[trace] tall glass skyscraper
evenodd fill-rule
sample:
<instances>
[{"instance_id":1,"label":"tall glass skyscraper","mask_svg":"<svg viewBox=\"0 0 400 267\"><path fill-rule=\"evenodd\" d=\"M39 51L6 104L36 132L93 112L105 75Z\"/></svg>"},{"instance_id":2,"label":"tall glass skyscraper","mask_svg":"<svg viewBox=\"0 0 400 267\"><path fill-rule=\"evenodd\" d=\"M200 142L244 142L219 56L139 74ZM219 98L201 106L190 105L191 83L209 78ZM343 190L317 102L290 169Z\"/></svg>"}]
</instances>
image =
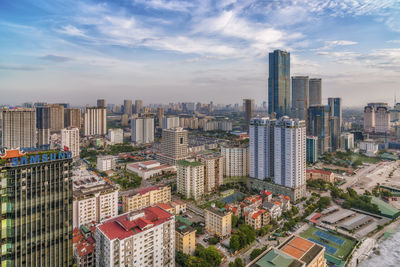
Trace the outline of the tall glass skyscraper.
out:
<instances>
[{"instance_id":1,"label":"tall glass skyscraper","mask_svg":"<svg viewBox=\"0 0 400 267\"><path fill-rule=\"evenodd\" d=\"M301 120L307 120L307 112L309 100L309 77L307 76L295 76L293 77L292 78L292 116L293 118L297 118Z\"/></svg>"},{"instance_id":2,"label":"tall glass skyscraper","mask_svg":"<svg viewBox=\"0 0 400 267\"><path fill-rule=\"evenodd\" d=\"M308 108L307 121L307 134L310 136L314 136L318 137L318 154L321 155L327 152L331 151L331 146L330 121L329 117L330 111L329 106L319 105L315 105L317 106L312 106Z\"/></svg>"},{"instance_id":3,"label":"tall glass skyscraper","mask_svg":"<svg viewBox=\"0 0 400 267\"><path fill-rule=\"evenodd\" d=\"M276 113L277 118L281 117L285 115L289 115L291 102L290 99L291 96L290 91L290 53L283 51L279 50L275 50L273 53L269 53L269 67L268 90L268 110L269 114Z\"/></svg>"},{"instance_id":4,"label":"tall glass skyscraper","mask_svg":"<svg viewBox=\"0 0 400 267\"><path fill-rule=\"evenodd\" d=\"M328 98L328 104L330 112L331 142L331 147L332 151L334 151L339 148L340 148L340 137L342 126L342 113L341 98Z\"/></svg>"}]
</instances>

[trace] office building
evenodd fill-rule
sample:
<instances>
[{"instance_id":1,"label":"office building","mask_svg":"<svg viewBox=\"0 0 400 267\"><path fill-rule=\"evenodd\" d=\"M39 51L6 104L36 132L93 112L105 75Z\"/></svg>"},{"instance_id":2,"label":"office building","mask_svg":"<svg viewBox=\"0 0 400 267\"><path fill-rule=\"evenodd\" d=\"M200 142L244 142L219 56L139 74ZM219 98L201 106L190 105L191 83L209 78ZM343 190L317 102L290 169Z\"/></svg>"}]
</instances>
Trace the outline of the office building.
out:
<instances>
[{"instance_id":1,"label":"office building","mask_svg":"<svg viewBox=\"0 0 400 267\"><path fill-rule=\"evenodd\" d=\"M262 118L253 118L250 123L249 140L249 166L250 176L258 179L263 180L266 178L272 178L274 175L274 128L276 121L275 119L270 119L267 117Z\"/></svg>"},{"instance_id":2,"label":"office building","mask_svg":"<svg viewBox=\"0 0 400 267\"><path fill-rule=\"evenodd\" d=\"M163 129L170 129L175 128L180 126L180 121L179 117L175 116L165 116L167 117L163 117L162 128Z\"/></svg>"},{"instance_id":3,"label":"office building","mask_svg":"<svg viewBox=\"0 0 400 267\"><path fill-rule=\"evenodd\" d=\"M142 100L135 100L135 113L138 114L142 112L143 110L143 104Z\"/></svg>"},{"instance_id":4,"label":"office building","mask_svg":"<svg viewBox=\"0 0 400 267\"><path fill-rule=\"evenodd\" d=\"M225 209L222 209L224 210L218 208L214 206L205 208L205 226L207 230L216 235L220 237L225 237L230 236L232 228L232 223L231 225L232 217L232 212Z\"/></svg>"},{"instance_id":5,"label":"office building","mask_svg":"<svg viewBox=\"0 0 400 267\"><path fill-rule=\"evenodd\" d=\"M93 184L89 186L82 186L74 190L73 195L73 228L79 228L83 225L95 222L99 223L101 221L105 219L114 217L118 215L118 190L106 182L105 184Z\"/></svg>"},{"instance_id":6,"label":"office building","mask_svg":"<svg viewBox=\"0 0 400 267\"><path fill-rule=\"evenodd\" d=\"M354 148L354 134L347 132L345 132L341 134L340 139L340 145L342 150L346 150L346 151L355 149Z\"/></svg>"},{"instance_id":7,"label":"office building","mask_svg":"<svg viewBox=\"0 0 400 267\"><path fill-rule=\"evenodd\" d=\"M82 119L81 110L77 108L69 108L64 110L64 126L65 128L72 127L76 128L81 129Z\"/></svg>"},{"instance_id":8,"label":"office building","mask_svg":"<svg viewBox=\"0 0 400 267\"><path fill-rule=\"evenodd\" d=\"M161 187L155 186L149 186L151 187L141 188L136 190L134 194L130 195L123 195L122 200L123 211L126 212L136 211L159 203L167 203L171 201L171 188L168 186Z\"/></svg>"},{"instance_id":9,"label":"office building","mask_svg":"<svg viewBox=\"0 0 400 267\"><path fill-rule=\"evenodd\" d=\"M72 160L67 152L49 152L42 154L22 154L17 150L8 150L1 158L6 161L12 158L17 158L18 162L17 167L5 162L0 168L0 175L2 187L1 211L2 215L2 230L1 235L3 249L1 259L1 266L73 266L72 228L73 222L72 202L73 194L71 174Z\"/></svg>"},{"instance_id":10,"label":"office building","mask_svg":"<svg viewBox=\"0 0 400 267\"><path fill-rule=\"evenodd\" d=\"M241 145L237 144L226 144L221 146L221 153L224 158L224 176L229 177L247 177L249 174L249 146L245 144Z\"/></svg>"},{"instance_id":11,"label":"office building","mask_svg":"<svg viewBox=\"0 0 400 267\"><path fill-rule=\"evenodd\" d=\"M126 127L129 126L129 115L127 114L122 114L121 117L121 125L122 127Z\"/></svg>"},{"instance_id":12,"label":"office building","mask_svg":"<svg viewBox=\"0 0 400 267\"><path fill-rule=\"evenodd\" d=\"M309 163L314 163L318 161L319 154L318 153L318 137L314 136L307 136L306 139L306 161Z\"/></svg>"},{"instance_id":13,"label":"office building","mask_svg":"<svg viewBox=\"0 0 400 267\"><path fill-rule=\"evenodd\" d=\"M109 139L111 144L122 144L123 142L123 129L109 129L108 132L108 139Z\"/></svg>"},{"instance_id":14,"label":"office building","mask_svg":"<svg viewBox=\"0 0 400 267\"><path fill-rule=\"evenodd\" d=\"M37 141L37 147L41 149L42 148L48 147L50 144L50 107L46 106L39 106L41 107L36 107L36 111Z\"/></svg>"},{"instance_id":15,"label":"office building","mask_svg":"<svg viewBox=\"0 0 400 267\"><path fill-rule=\"evenodd\" d=\"M154 142L154 118L132 118L130 122L131 122L131 140L134 142L138 144L145 144Z\"/></svg>"},{"instance_id":16,"label":"office building","mask_svg":"<svg viewBox=\"0 0 400 267\"><path fill-rule=\"evenodd\" d=\"M336 151L335 150L340 148L340 137L341 131L343 127L342 112L341 98L328 98L328 104L330 112L330 123L331 143L331 147L332 151Z\"/></svg>"},{"instance_id":17,"label":"office building","mask_svg":"<svg viewBox=\"0 0 400 267\"><path fill-rule=\"evenodd\" d=\"M104 108L90 107L86 107L84 115L84 136L102 135L106 135L107 133L107 126L106 109Z\"/></svg>"},{"instance_id":18,"label":"office building","mask_svg":"<svg viewBox=\"0 0 400 267\"><path fill-rule=\"evenodd\" d=\"M275 113L277 118L285 115L289 115L291 102L290 99L290 53L283 51L279 50L275 50L273 53L269 53L269 66L268 89L268 113L270 114Z\"/></svg>"},{"instance_id":19,"label":"office building","mask_svg":"<svg viewBox=\"0 0 400 267\"><path fill-rule=\"evenodd\" d=\"M108 107L106 105L106 100L104 99L98 99L97 102L97 107L100 108L104 108Z\"/></svg>"},{"instance_id":20,"label":"office building","mask_svg":"<svg viewBox=\"0 0 400 267\"><path fill-rule=\"evenodd\" d=\"M331 142L330 125L329 114L330 110L328 106L318 105L310 106L308 110L307 121L307 135L314 136L318 137L318 155L321 155L327 152L331 151Z\"/></svg>"},{"instance_id":21,"label":"office building","mask_svg":"<svg viewBox=\"0 0 400 267\"><path fill-rule=\"evenodd\" d=\"M157 107L157 124L159 128L163 128L163 123L164 113L164 109L163 107L159 107L158 109Z\"/></svg>"},{"instance_id":22,"label":"office building","mask_svg":"<svg viewBox=\"0 0 400 267\"><path fill-rule=\"evenodd\" d=\"M116 166L116 163L117 157L112 155L103 155L101 156L97 156L97 162L96 169L101 172L109 171L110 170L114 170Z\"/></svg>"},{"instance_id":23,"label":"office building","mask_svg":"<svg viewBox=\"0 0 400 267\"><path fill-rule=\"evenodd\" d=\"M307 120L307 111L309 104L309 77L307 76L295 76L293 77L292 78L292 116L293 118L297 118L301 120Z\"/></svg>"},{"instance_id":24,"label":"office building","mask_svg":"<svg viewBox=\"0 0 400 267\"><path fill-rule=\"evenodd\" d=\"M302 186L306 183L306 126L304 121L300 120L294 120L284 116L276 122L274 129L274 182L277 184L292 188L296 188Z\"/></svg>"},{"instance_id":25,"label":"office building","mask_svg":"<svg viewBox=\"0 0 400 267\"><path fill-rule=\"evenodd\" d=\"M188 255L193 255L196 247L196 229L190 226L185 224L180 221L176 221L175 226L175 242L176 250Z\"/></svg>"},{"instance_id":26,"label":"office building","mask_svg":"<svg viewBox=\"0 0 400 267\"><path fill-rule=\"evenodd\" d=\"M32 148L36 147L36 112L35 108L4 108L1 110L2 114L2 148L12 149L21 148Z\"/></svg>"},{"instance_id":27,"label":"office building","mask_svg":"<svg viewBox=\"0 0 400 267\"><path fill-rule=\"evenodd\" d=\"M195 157L198 161L204 164L204 189L205 193L209 193L213 191L223 184L223 172L224 164L222 155L217 153L199 153L199 155Z\"/></svg>"},{"instance_id":28,"label":"office building","mask_svg":"<svg viewBox=\"0 0 400 267\"><path fill-rule=\"evenodd\" d=\"M320 78L312 78L310 79L309 80L309 106L320 105L322 105L322 79Z\"/></svg>"},{"instance_id":29,"label":"office building","mask_svg":"<svg viewBox=\"0 0 400 267\"><path fill-rule=\"evenodd\" d=\"M181 194L185 197L189 199L199 200L203 196L205 192L204 186L205 182L204 171L204 164L193 160L180 160L177 164L177 192Z\"/></svg>"},{"instance_id":30,"label":"office building","mask_svg":"<svg viewBox=\"0 0 400 267\"><path fill-rule=\"evenodd\" d=\"M249 129L250 121L254 114L254 100L252 99L244 99L243 102L243 109L245 118L243 128L246 131L250 130Z\"/></svg>"},{"instance_id":31,"label":"office building","mask_svg":"<svg viewBox=\"0 0 400 267\"><path fill-rule=\"evenodd\" d=\"M124 111L123 113L128 115L128 116L132 115L132 100L124 100L123 111Z\"/></svg>"},{"instance_id":32,"label":"office building","mask_svg":"<svg viewBox=\"0 0 400 267\"><path fill-rule=\"evenodd\" d=\"M148 207L136 212L127 213L105 221L96 227L95 233L96 247L96 267L102 267L127 266L150 266L171 267L175 266L175 220L173 215L159 207Z\"/></svg>"},{"instance_id":33,"label":"office building","mask_svg":"<svg viewBox=\"0 0 400 267\"><path fill-rule=\"evenodd\" d=\"M77 128L65 128L61 130L61 147L66 151L71 151L73 159L74 158L79 157L80 152L80 148L79 129Z\"/></svg>"},{"instance_id":34,"label":"office building","mask_svg":"<svg viewBox=\"0 0 400 267\"><path fill-rule=\"evenodd\" d=\"M188 157L188 132L182 128L174 128L170 129L163 129L162 134L161 149L161 153L157 155L158 160L163 164L176 165L177 161L184 159Z\"/></svg>"},{"instance_id":35,"label":"office building","mask_svg":"<svg viewBox=\"0 0 400 267\"><path fill-rule=\"evenodd\" d=\"M369 103L364 109L364 131L368 133L390 133L390 112L387 103Z\"/></svg>"}]
</instances>

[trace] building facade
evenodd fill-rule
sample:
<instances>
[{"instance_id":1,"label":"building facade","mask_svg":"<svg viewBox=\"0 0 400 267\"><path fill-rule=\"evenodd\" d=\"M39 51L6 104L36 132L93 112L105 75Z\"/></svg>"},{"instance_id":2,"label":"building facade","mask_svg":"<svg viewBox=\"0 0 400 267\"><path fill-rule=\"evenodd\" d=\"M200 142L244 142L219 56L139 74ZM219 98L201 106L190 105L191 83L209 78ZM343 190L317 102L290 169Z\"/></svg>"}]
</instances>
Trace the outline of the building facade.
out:
<instances>
[{"instance_id":1,"label":"building facade","mask_svg":"<svg viewBox=\"0 0 400 267\"><path fill-rule=\"evenodd\" d=\"M65 128L70 127L74 127L80 129L81 129L82 119L81 109L77 108L66 108L68 109L64 109L64 126Z\"/></svg>"},{"instance_id":2,"label":"building facade","mask_svg":"<svg viewBox=\"0 0 400 267\"><path fill-rule=\"evenodd\" d=\"M50 104L48 105L50 108L50 131L53 132L59 132L63 127L64 129L64 106L59 104Z\"/></svg>"},{"instance_id":3,"label":"building facade","mask_svg":"<svg viewBox=\"0 0 400 267\"><path fill-rule=\"evenodd\" d=\"M309 80L309 106L320 105L322 105L322 79L320 78L312 78L310 79Z\"/></svg>"},{"instance_id":4,"label":"building facade","mask_svg":"<svg viewBox=\"0 0 400 267\"><path fill-rule=\"evenodd\" d=\"M173 128L171 129L163 129L162 134L161 149L161 153L157 155L158 160L162 163L172 165L177 165L177 161L187 158L188 154L188 131L181 128Z\"/></svg>"},{"instance_id":5,"label":"building facade","mask_svg":"<svg viewBox=\"0 0 400 267\"><path fill-rule=\"evenodd\" d=\"M254 113L254 99L244 99L243 102L243 109L245 118L243 128L246 132L247 130L248 132L251 119L253 117Z\"/></svg>"},{"instance_id":6,"label":"building facade","mask_svg":"<svg viewBox=\"0 0 400 267\"><path fill-rule=\"evenodd\" d=\"M37 133L37 147L40 148L44 148L49 146L50 144L50 107L46 106L39 106L41 107L36 107L36 113Z\"/></svg>"},{"instance_id":7,"label":"building facade","mask_svg":"<svg viewBox=\"0 0 400 267\"><path fill-rule=\"evenodd\" d=\"M80 146L79 129L77 128L65 128L61 130L61 146L64 150L68 150L72 152L72 157L77 158L75 157L79 157L80 153Z\"/></svg>"},{"instance_id":8,"label":"building facade","mask_svg":"<svg viewBox=\"0 0 400 267\"><path fill-rule=\"evenodd\" d=\"M204 195L205 191L204 184L205 186L204 164L193 160L179 160L177 166L177 192L181 194L187 198L192 198L196 200L200 199Z\"/></svg>"},{"instance_id":9,"label":"building facade","mask_svg":"<svg viewBox=\"0 0 400 267\"><path fill-rule=\"evenodd\" d=\"M230 235L231 234L232 226L231 222L232 220L232 212L224 210L224 211L219 209L215 207L209 207L205 209L205 226L207 230L215 234L220 237L225 237Z\"/></svg>"},{"instance_id":10,"label":"building facade","mask_svg":"<svg viewBox=\"0 0 400 267\"><path fill-rule=\"evenodd\" d=\"M293 118L297 118L301 120L307 120L307 111L309 104L309 77L307 76L295 76L293 77L292 78L292 116Z\"/></svg>"},{"instance_id":11,"label":"building facade","mask_svg":"<svg viewBox=\"0 0 400 267\"><path fill-rule=\"evenodd\" d=\"M32 148L36 147L36 110L33 108L5 108L1 110L2 114L2 148L12 149L21 148Z\"/></svg>"},{"instance_id":12,"label":"building facade","mask_svg":"<svg viewBox=\"0 0 400 267\"><path fill-rule=\"evenodd\" d=\"M111 144L122 144L123 142L123 137L124 137L123 133L123 129L109 129L108 132L108 139L109 139Z\"/></svg>"},{"instance_id":13,"label":"building facade","mask_svg":"<svg viewBox=\"0 0 400 267\"><path fill-rule=\"evenodd\" d=\"M328 106L319 105L309 106L307 118L307 135L314 136L318 137L318 154L321 155L327 152L331 151L331 139L330 128L331 130L330 123L330 117L329 113L330 111Z\"/></svg>"},{"instance_id":14,"label":"building facade","mask_svg":"<svg viewBox=\"0 0 400 267\"><path fill-rule=\"evenodd\" d=\"M162 129L170 129L175 128L180 126L179 123L179 117L175 116L165 116L167 117L163 117L162 122Z\"/></svg>"},{"instance_id":15,"label":"building facade","mask_svg":"<svg viewBox=\"0 0 400 267\"><path fill-rule=\"evenodd\" d=\"M306 139L306 161L309 163L314 163L318 161L319 154L318 153L318 137L314 136L307 136Z\"/></svg>"},{"instance_id":16,"label":"building facade","mask_svg":"<svg viewBox=\"0 0 400 267\"><path fill-rule=\"evenodd\" d=\"M107 131L107 127L106 110L105 108L92 107L88 107L85 109L84 118L84 136L106 135Z\"/></svg>"},{"instance_id":17,"label":"building facade","mask_svg":"<svg viewBox=\"0 0 400 267\"><path fill-rule=\"evenodd\" d=\"M368 105L364 107L364 131L368 133L390 133L390 112L387 103L368 103Z\"/></svg>"},{"instance_id":18,"label":"building facade","mask_svg":"<svg viewBox=\"0 0 400 267\"><path fill-rule=\"evenodd\" d=\"M249 145L242 145L228 144L221 146L221 153L224 158L224 176L229 177L245 177L249 175Z\"/></svg>"},{"instance_id":19,"label":"building facade","mask_svg":"<svg viewBox=\"0 0 400 267\"><path fill-rule=\"evenodd\" d=\"M209 193L213 191L223 184L223 170L224 166L223 157L222 155L215 153L211 153L213 154L203 154L196 157L198 161L204 164L204 191L205 193Z\"/></svg>"},{"instance_id":20,"label":"building facade","mask_svg":"<svg viewBox=\"0 0 400 267\"><path fill-rule=\"evenodd\" d=\"M139 144L145 144L154 142L154 118L132 118L131 121L131 140L136 143Z\"/></svg>"},{"instance_id":21,"label":"building facade","mask_svg":"<svg viewBox=\"0 0 400 267\"><path fill-rule=\"evenodd\" d=\"M179 221L176 221L175 226L175 241L176 251L179 251L188 255L193 255L195 251L196 245L196 230L190 226L187 225Z\"/></svg>"},{"instance_id":22,"label":"building facade","mask_svg":"<svg viewBox=\"0 0 400 267\"><path fill-rule=\"evenodd\" d=\"M117 160L116 156L110 155L103 155L101 156L97 156L97 162L96 169L101 172L104 172L110 170L114 170L116 166L116 160Z\"/></svg>"},{"instance_id":23,"label":"building facade","mask_svg":"<svg viewBox=\"0 0 400 267\"><path fill-rule=\"evenodd\" d=\"M330 112L330 122L331 144L331 150L334 151L340 148L340 137L341 131L343 127L342 110L342 103L341 98L328 98L328 104Z\"/></svg>"},{"instance_id":24,"label":"building facade","mask_svg":"<svg viewBox=\"0 0 400 267\"><path fill-rule=\"evenodd\" d=\"M132 115L133 111L132 113L132 100L124 100L123 110L124 112L122 113L129 115L129 116Z\"/></svg>"},{"instance_id":25,"label":"building facade","mask_svg":"<svg viewBox=\"0 0 400 267\"><path fill-rule=\"evenodd\" d=\"M346 150L346 151L355 149L354 148L354 134L347 132L345 132L341 134L340 139L340 146L342 150Z\"/></svg>"},{"instance_id":26,"label":"building facade","mask_svg":"<svg viewBox=\"0 0 400 267\"><path fill-rule=\"evenodd\" d=\"M167 203L171 201L171 189L169 186L159 187L155 186L151 186L146 188L138 189L135 194L123 196L122 199L123 211L126 212L134 211L142 209L158 203Z\"/></svg>"}]
</instances>

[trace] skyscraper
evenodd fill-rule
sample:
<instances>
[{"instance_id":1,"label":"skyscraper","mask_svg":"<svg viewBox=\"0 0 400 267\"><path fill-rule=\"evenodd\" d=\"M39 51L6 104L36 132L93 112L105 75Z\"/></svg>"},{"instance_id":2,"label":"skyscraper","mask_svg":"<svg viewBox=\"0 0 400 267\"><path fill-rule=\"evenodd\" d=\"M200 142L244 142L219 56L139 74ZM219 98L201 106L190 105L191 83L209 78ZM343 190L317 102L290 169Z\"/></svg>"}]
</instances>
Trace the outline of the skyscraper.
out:
<instances>
[{"instance_id":1,"label":"skyscraper","mask_svg":"<svg viewBox=\"0 0 400 267\"><path fill-rule=\"evenodd\" d=\"M309 77L307 76L295 76L293 77L292 78L292 117L297 118L301 120L306 120L307 118L307 112L309 100Z\"/></svg>"},{"instance_id":2,"label":"skyscraper","mask_svg":"<svg viewBox=\"0 0 400 267\"><path fill-rule=\"evenodd\" d=\"M135 100L135 113L137 114L141 113L143 108L143 104L142 100Z\"/></svg>"},{"instance_id":3,"label":"skyscraper","mask_svg":"<svg viewBox=\"0 0 400 267\"><path fill-rule=\"evenodd\" d=\"M98 99L97 102L97 107L101 108L105 108L106 106L106 100L104 99Z\"/></svg>"},{"instance_id":4,"label":"skyscraper","mask_svg":"<svg viewBox=\"0 0 400 267\"><path fill-rule=\"evenodd\" d=\"M315 163L318 159L318 137L312 136L307 136L306 139L306 159L308 163Z\"/></svg>"},{"instance_id":5,"label":"skyscraper","mask_svg":"<svg viewBox=\"0 0 400 267\"><path fill-rule=\"evenodd\" d=\"M1 110L2 114L2 148L12 149L19 148L31 148L36 147L36 112L35 108L5 108Z\"/></svg>"},{"instance_id":6,"label":"skyscraper","mask_svg":"<svg viewBox=\"0 0 400 267\"><path fill-rule=\"evenodd\" d=\"M73 215L72 206L72 181L71 176L72 162L68 153L60 152L49 152L45 154L29 154L16 156L12 153L13 162L0 167L0 175L2 187L1 210L3 225L1 234L2 244L4 248L1 258L2 266L72 266L73 262L72 241L72 219ZM6 151L3 160L9 158Z\"/></svg>"},{"instance_id":7,"label":"skyscraper","mask_svg":"<svg viewBox=\"0 0 400 267\"><path fill-rule=\"evenodd\" d=\"M264 118L254 118L251 120L249 134L249 157L250 173L250 177L256 178L260 180L264 180L266 178L272 178L274 175L274 127L276 120L266 117Z\"/></svg>"},{"instance_id":8,"label":"skyscraper","mask_svg":"<svg viewBox=\"0 0 400 267\"><path fill-rule=\"evenodd\" d=\"M50 145L50 107L46 106L38 106L40 107L36 107L36 112L37 118L36 116L38 138L37 143L38 148L43 148Z\"/></svg>"},{"instance_id":9,"label":"skyscraper","mask_svg":"<svg viewBox=\"0 0 400 267\"><path fill-rule=\"evenodd\" d=\"M342 126L342 113L341 98L328 98L328 104L330 112L330 123L331 143L331 147L332 151L336 151L335 150L340 148L340 137Z\"/></svg>"},{"instance_id":10,"label":"skyscraper","mask_svg":"<svg viewBox=\"0 0 400 267\"><path fill-rule=\"evenodd\" d=\"M143 144L150 143L154 142L154 118L132 118L131 121L131 139L132 141L137 143L138 144Z\"/></svg>"},{"instance_id":11,"label":"skyscraper","mask_svg":"<svg viewBox=\"0 0 400 267\"><path fill-rule=\"evenodd\" d=\"M177 128L167 129L163 129L162 135L161 148L161 152L157 158L162 164L176 165L177 161L183 159L187 158L188 154L188 131L182 128L178 127Z\"/></svg>"},{"instance_id":12,"label":"skyscraper","mask_svg":"<svg viewBox=\"0 0 400 267\"><path fill-rule=\"evenodd\" d=\"M162 128L164 115L164 109L163 107L159 107L158 109L157 107L157 113L158 127Z\"/></svg>"},{"instance_id":13,"label":"skyscraper","mask_svg":"<svg viewBox=\"0 0 400 267\"><path fill-rule=\"evenodd\" d=\"M124 105L123 107L124 111L123 113L125 114L132 115L132 100L124 100Z\"/></svg>"},{"instance_id":14,"label":"skyscraper","mask_svg":"<svg viewBox=\"0 0 400 267\"><path fill-rule=\"evenodd\" d=\"M244 99L243 102L243 109L245 117L243 128L244 130L248 131L251 119L253 117L254 113L254 100L252 99Z\"/></svg>"},{"instance_id":15,"label":"skyscraper","mask_svg":"<svg viewBox=\"0 0 400 267\"><path fill-rule=\"evenodd\" d=\"M175 128L180 126L180 120L178 116L168 116L164 117L163 118L162 129L170 129Z\"/></svg>"},{"instance_id":16,"label":"skyscraper","mask_svg":"<svg viewBox=\"0 0 400 267\"><path fill-rule=\"evenodd\" d=\"M82 120L82 116L81 111L79 108L69 108L64 110L64 128L73 127L80 129L81 129Z\"/></svg>"},{"instance_id":17,"label":"skyscraper","mask_svg":"<svg viewBox=\"0 0 400 267\"><path fill-rule=\"evenodd\" d=\"M269 66L268 89L268 110L269 114L276 113L276 117L278 118L285 115L289 115L291 102L290 99L290 53L283 51L279 50L275 50L273 53L269 53Z\"/></svg>"},{"instance_id":18,"label":"skyscraper","mask_svg":"<svg viewBox=\"0 0 400 267\"><path fill-rule=\"evenodd\" d=\"M301 120L294 120L284 116L276 122L274 129L274 182L277 184L292 188L297 188L305 185L306 181L306 128L305 121Z\"/></svg>"},{"instance_id":19,"label":"skyscraper","mask_svg":"<svg viewBox=\"0 0 400 267\"><path fill-rule=\"evenodd\" d=\"M320 105L322 104L322 80L319 78L311 78L309 81L309 106Z\"/></svg>"},{"instance_id":20,"label":"skyscraper","mask_svg":"<svg viewBox=\"0 0 400 267\"><path fill-rule=\"evenodd\" d=\"M90 107L86 107L84 115L84 128L83 133L84 131L84 136L99 135L105 135L107 132L106 110L105 108Z\"/></svg>"},{"instance_id":21,"label":"skyscraper","mask_svg":"<svg viewBox=\"0 0 400 267\"><path fill-rule=\"evenodd\" d=\"M59 133L62 128L64 128L64 105L54 104L50 104L48 105L50 108L50 131Z\"/></svg>"},{"instance_id":22,"label":"skyscraper","mask_svg":"<svg viewBox=\"0 0 400 267\"><path fill-rule=\"evenodd\" d=\"M383 133L389 133L390 131L390 112L387 103L368 103L368 104L364 109L364 131L368 132Z\"/></svg>"},{"instance_id":23,"label":"skyscraper","mask_svg":"<svg viewBox=\"0 0 400 267\"><path fill-rule=\"evenodd\" d=\"M330 111L329 106L318 105L308 107L307 124L307 135L314 136L318 137L318 154L321 155L327 152L331 151L331 145L330 122Z\"/></svg>"},{"instance_id":24,"label":"skyscraper","mask_svg":"<svg viewBox=\"0 0 400 267\"><path fill-rule=\"evenodd\" d=\"M70 151L72 153L72 157L79 157L80 151L79 129L77 128L65 128L61 130L61 147L66 150Z\"/></svg>"}]
</instances>

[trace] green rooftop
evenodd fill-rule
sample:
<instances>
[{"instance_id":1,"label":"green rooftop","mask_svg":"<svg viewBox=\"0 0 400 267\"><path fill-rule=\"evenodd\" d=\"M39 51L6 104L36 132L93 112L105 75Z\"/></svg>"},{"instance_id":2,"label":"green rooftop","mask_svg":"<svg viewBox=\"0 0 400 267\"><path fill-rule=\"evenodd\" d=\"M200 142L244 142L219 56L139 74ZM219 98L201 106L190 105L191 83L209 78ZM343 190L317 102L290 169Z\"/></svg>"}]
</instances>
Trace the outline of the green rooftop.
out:
<instances>
[{"instance_id":1,"label":"green rooftop","mask_svg":"<svg viewBox=\"0 0 400 267\"><path fill-rule=\"evenodd\" d=\"M300 267L304 264L293 257L277 249L274 248L270 250L263 256L258 260L251 265L251 267Z\"/></svg>"},{"instance_id":2,"label":"green rooftop","mask_svg":"<svg viewBox=\"0 0 400 267\"><path fill-rule=\"evenodd\" d=\"M187 225L191 226L193 224L185 218L181 216L175 216L175 218L176 220L181 222Z\"/></svg>"},{"instance_id":3,"label":"green rooftop","mask_svg":"<svg viewBox=\"0 0 400 267\"><path fill-rule=\"evenodd\" d=\"M204 165L200 162L194 161L193 162L185 160L180 160L179 162L178 160L178 165L186 166L190 166L195 167Z\"/></svg>"},{"instance_id":4,"label":"green rooftop","mask_svg":"<svg viewBox=\"0 0 400 267\"><path fill-rule=\"evenodd\" d=\"M380 199L376 197L372 197L371 199L371 203L376 204L378 207L382 215L389 218L394 219L400 216L400 210L399 210L395 208L391 205Z\"/></svg>"}]
</instances>

